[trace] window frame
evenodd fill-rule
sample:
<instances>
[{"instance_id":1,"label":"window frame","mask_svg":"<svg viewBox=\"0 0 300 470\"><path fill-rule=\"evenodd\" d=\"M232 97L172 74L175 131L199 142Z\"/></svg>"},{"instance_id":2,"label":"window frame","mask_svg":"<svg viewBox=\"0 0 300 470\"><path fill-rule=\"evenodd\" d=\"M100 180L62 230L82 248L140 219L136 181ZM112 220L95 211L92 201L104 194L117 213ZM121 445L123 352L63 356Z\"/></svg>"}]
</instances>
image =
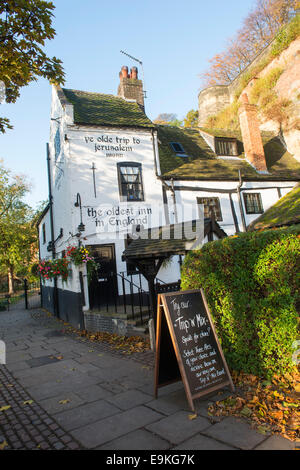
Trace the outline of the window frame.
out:
<instances>
[{"instance_id":1,"label":"window frame","mask_svg":"<svg viewBox=\"0 0 300 470\"><path fill-rule=\"evenodd\" d=\"M233 138L217 137L215 139L215 153L219 156L230 156L237 157L238 155L238 150L237 139ZM220 152L218 146L221 144L229 144L229 143L233 144L234 150L230 152Z\"/></svg>"},{"instance_id":2,"label":"window frame","mask_svg":"<svg viewBox=\"0 0 300 470\"><path fill-rule=\"evenodd\" d=\"M203 197L198 197L196 198L197 202L197 205L204 205L204 218L210 218L210 214L208 213L207 217L205 215L206 210L205 209L205 205L207 205L209 211L209 200L214 200L215 204L215 220L218 222L222 222L223 220L222 212L221 207L220 198L215 196L211 197L207 196ZM202 202L198 202L201 200L207 200L207 204L206 204Z\"/></svg>"},{"instance_id":3,"label":"window frame","mask_svg":"<svg viewBox=\"0 0 300 470\"><path fill-rule=\"evenodd\" d=\"M172 149L175 153L179 155L183 154L185 155L186 153L183 146L180 142L170 142L170 145ZM178 151L174 146L174 145L177 145L182 149Z\"/></svg>"},{"instance_id":4,"label":"window frame","mask_svg":"<svg viewBox=\"0 0 300 470\"><path fill-rule=\"evenodd\" d=\"M128 161L126 162L118 162L117 165L118 180L119 190L120 200L123 202L141 202L145 200L144 191L143 179L142 170L142 164L138 162L132 162ZM121 167L131 167L138 168L138 173L140 181L137 183L131 183L131 184L135 184L140 185L141 198L137 198L131 199L128 198L128 193L124 194L123 191L123 187L126 185L130 184L130 183L123 183L122 178Z\"/></svg>"},{"instance_id":5,"label":"window frame","mask_svg":"<svg viewBox=\"0 0 300 470\"><path fill-rule=\"evenodd\" d=\"M243 197L246 214L252 215L255 214L263 214L264 212L264 210L262 202L262 198L261 193L257 192L253 193L254 192L243 192ZM256 196L258 204L257 204L255 208L255 204L252 203L253 211L249 205L249 201L247 200L248 196ZM256 209L257 206L257 211Z\"/></svg>"}]
</instances>

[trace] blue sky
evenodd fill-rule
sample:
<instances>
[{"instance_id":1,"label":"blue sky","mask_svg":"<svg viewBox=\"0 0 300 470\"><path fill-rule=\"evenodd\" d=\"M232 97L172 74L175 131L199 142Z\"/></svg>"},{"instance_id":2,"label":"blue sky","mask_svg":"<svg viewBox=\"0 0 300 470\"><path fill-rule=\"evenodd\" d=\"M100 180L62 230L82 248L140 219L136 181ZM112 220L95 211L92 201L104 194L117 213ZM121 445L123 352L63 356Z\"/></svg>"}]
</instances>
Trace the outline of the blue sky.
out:
<instances>
[{"instance_id":1,"label":"blue sky","mask_svg":"<svg viewBox=\"0 0 300 470\"><path fill-rule=\"evenodd\" d=\"M55 14L53 25L56 31L56 38L46 44L47 55L59 57L63 62L66 78L65 87L70 88L103 93L116 94L119 80L119 72L122 65L138 65L120 53L121 49L143 61L145 85L147 91L146 112L150 119L154 119L161 113L175 113L179 119L183 118L190 109L197 109L197 96L201 87L201 81L199 77L209 66L209 59L226 48L227 41L240 27L244 18L255 5L255 0L112 0L108 1L96 0L54 0ZM31 191L25 201L34 207L40 201L47 199L46 144L49 138L51 88L46 80L41 79L21 89L21 96L15 104L0 104L0 114L10 119L15 128L0 136L0 156L5 166L15 173L25 175L31 186Z\"/></svg>"}]
</instances>

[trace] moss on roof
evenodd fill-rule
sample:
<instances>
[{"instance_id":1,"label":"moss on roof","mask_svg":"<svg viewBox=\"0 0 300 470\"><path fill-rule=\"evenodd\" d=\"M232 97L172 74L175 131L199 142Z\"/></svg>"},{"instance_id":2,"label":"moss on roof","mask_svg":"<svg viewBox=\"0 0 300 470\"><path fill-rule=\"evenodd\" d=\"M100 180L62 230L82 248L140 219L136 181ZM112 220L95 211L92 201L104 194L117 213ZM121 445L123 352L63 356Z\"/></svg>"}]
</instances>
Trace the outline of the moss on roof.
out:
<instances>
[{"instance_id":1,"label":"moss on roof","mask_svg":"<svg viewBox=\"0 0 300 470\"><path fill-rule=\"evenodd\" d=\"M260 229L265 229L273 227L296 224L296 223L300 223L300 183L295 188L283 197L263 214L252 223L249 225L248 230L252 231Z\"/></svg>"},{"instance_id":2,"label":"moss on roof","mask_svg":"<svg viewBox=\"0 0 300 470\"><path fill-rule=\"evenodd\" d=\"M212 129L200 129L214 137L232 137L237 139L239 152L238 158L223 159L218 157L208 145L198 130L166 126L157 126L159 145L160 162L162 175L165 179L189 180L238 180L239 169L244 180L271 180L275 181L286 180L300 180L300 164L286 151L279 138L272 133L268 132L262 132L262 137L269 174L260 174L246 161L242 145L241 136L239 132L235 132ZM188 157L179 157L169 144L172 142L177 142L181 143Z\"/></svg>"},{"instance_id":3,"label":"moss on roof","mask_svg":"<svg viewBox=\"0 0 300 470\"><path fill-rule=\"evenodd\" d=\"M136 127L144 127L149 128L154 127L153 123L146 115L141 107L135 102L129 102L120 97L112 95L73 90L63 88L63 92L68 101L74 106L74 121L76 124L91 125L104 125L113 126Z\"/></svg>"}]
</instances>

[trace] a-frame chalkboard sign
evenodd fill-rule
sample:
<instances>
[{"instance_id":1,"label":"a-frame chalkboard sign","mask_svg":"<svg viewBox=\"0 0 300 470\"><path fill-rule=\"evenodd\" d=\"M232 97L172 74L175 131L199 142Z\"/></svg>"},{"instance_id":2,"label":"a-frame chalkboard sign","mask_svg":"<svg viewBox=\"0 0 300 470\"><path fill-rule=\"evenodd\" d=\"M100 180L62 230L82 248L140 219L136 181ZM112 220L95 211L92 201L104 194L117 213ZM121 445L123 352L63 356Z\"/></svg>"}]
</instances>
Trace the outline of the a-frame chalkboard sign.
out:
<instances>
[{"instance_id":1,"label":"a-frame chalkboard sign","mask_svg":"<svg viewBox=\"0 0 300 470\"><path fill-rule=\"evenodd\" d=\"M158 388L182 379L190 408L195 411L193 400L214 391L229 385L234 392L234 387L227 364L218 339L203 291L202 289L159 294L157 311L155 377L155 397L157 398Z\"/></svg>"}]
</instances>

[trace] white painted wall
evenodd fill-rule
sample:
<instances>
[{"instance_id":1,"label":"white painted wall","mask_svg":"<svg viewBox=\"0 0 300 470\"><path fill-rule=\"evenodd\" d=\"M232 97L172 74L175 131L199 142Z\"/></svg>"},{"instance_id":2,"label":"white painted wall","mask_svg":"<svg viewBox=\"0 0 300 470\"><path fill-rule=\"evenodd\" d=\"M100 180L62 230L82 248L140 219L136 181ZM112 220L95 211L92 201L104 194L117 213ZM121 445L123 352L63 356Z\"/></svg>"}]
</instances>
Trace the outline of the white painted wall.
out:
<instances>
[{"instance_id":1,"label":"white painted wall","mask_svg":"<svg viewBox=\"0 0 300 470\"><path fill-rule=\"evenodd\" d=\"M190 191L176 191L176 202L178 206L184 205L194 207L196 212L196 203L197 197L218 197L220 201L221 211L223 220L218 222L227 235L234 235L235 229L230 203L229 194L218 193L218 189L235 189L238 183L226 181L222 182L218 181L176 181L175 186L179 186L192 187ZM247 226L261 214L246 214L246 209L244 203L243 193L260 193L261 195L264 212L279 200L277 187L281 188L281 192L282 196L288 193L297 182L279 182L265 181L263 182L244 182L242 186L241 196L244 212L246 224ZM242 221L237 194L233 192L232 198L240 230L242 232ZM214 192L206 191L197 191L191 190L196 187L217 189ZM171 198L169 193L169 199Z\"/></svg>"}]
</instances>

